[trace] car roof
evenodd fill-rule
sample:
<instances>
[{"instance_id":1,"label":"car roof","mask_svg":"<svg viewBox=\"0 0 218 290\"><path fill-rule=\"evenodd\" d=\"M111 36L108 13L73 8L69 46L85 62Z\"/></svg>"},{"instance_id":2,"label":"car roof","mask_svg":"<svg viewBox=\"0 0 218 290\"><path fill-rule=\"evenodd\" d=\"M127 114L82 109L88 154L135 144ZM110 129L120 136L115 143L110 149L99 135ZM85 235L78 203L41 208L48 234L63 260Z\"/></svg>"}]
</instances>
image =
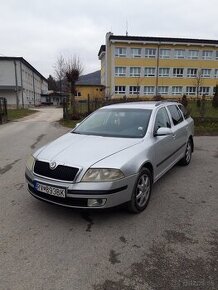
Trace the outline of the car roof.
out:
<instances>
[{"instance_id":1,"label":"car roof","mask_svg":"<svg viewBox=\"0 0 218 290\"><path fill-rule=\"evenodd\" d=\"M149 109L153 110L153 109L158 107L162 105L172 105L178 104L177 102L169 101L143 101L139 102L130 102L114 104L105 106L100 109L120 109L118 108L127 109Z\"/></svg>"}]
</instances>

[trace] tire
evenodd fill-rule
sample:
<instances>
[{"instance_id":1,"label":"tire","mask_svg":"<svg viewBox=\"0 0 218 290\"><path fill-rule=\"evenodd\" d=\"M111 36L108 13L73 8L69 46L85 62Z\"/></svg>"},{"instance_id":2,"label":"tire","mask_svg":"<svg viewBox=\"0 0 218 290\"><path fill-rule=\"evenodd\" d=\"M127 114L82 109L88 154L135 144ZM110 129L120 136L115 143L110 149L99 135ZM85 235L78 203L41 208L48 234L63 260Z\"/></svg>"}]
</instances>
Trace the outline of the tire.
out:
<instances>
[{"instance_id":1,"label":"tire","mask_svg":"<svg viewBox=\"0 0 218 290\"><path fill-rule=\"evenodd\" d=\"M189 139L186 146L186 149L184 157L180 160L179 164L183 166L185 166L189 165L190 161L191 163L192 153L192 144L191 139Z\"/></svg>"},{"instance_id":2,"label":"tire","mask_svg":"<svg viewBox=\"0 0 218 290\"><path fill-rule=\"evenodd\" d=\"M152 187L152 178L150 170L146 168L143 168L140 172L135 184L132 194L131 200L128 203L128 210L133 213L139 213L143 211L147 206L150 198Z\"/></svg>"}]
</instances>

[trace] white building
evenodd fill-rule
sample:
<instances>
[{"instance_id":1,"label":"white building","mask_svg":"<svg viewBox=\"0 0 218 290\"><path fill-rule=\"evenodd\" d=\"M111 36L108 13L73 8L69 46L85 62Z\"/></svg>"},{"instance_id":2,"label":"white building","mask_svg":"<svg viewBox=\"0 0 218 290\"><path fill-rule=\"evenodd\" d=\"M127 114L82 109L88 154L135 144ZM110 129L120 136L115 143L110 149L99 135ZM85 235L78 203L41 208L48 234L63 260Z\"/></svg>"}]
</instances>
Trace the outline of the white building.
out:
<instances>
[{"instance_id":1,"label":"white building","mask_svg":"<svg viewBox=\"0 0 218 290\"><path fill-rule=\"evenodd\" d=\"M0 97L6 98L9 107L21 107L36 106L41 104L41 94L48 94L48 83L45 77L40 74L37 70L22 57L4 57L0 56Z\"/></svg>"}]
</instances>

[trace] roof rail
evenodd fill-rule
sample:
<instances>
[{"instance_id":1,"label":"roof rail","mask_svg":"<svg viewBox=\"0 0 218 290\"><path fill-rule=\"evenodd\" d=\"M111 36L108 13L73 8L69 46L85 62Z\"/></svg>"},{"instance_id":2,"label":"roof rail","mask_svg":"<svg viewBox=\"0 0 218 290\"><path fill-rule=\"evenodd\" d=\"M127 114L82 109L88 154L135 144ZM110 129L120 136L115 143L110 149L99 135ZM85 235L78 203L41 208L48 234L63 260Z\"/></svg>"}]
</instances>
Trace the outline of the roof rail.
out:
<instances>
[{"instance_id":1,"label":"roof rail","mask_svg":"<svg viewBox=\"0 0 218 290\"><path fill-rule=\"evenodd\" d=\"M162 100L160 101L156 101L158 102L154 105L157 106L158 106L166 102L174 102L178 103L178 101L174 100Z\"/></svg>"}]
</instances>

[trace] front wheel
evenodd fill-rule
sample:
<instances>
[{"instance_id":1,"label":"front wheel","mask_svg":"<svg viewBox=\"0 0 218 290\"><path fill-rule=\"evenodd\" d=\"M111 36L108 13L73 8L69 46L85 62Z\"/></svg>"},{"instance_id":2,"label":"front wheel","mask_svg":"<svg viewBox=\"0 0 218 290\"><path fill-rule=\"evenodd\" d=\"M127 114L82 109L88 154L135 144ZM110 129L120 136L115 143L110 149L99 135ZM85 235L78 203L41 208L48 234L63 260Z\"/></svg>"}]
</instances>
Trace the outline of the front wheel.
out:
<instances>
[{"instance_id":1,"label":"front wheel","mask_svg":"<svg viewBox=\"0 0 218 290\"><path fill-rule=\"evenodd\" d=\"M186 146L185 156L180 160L180 164L184 166L188 165L190 163L192 155L192 144L190 139L189 139Z\"/></svg>"},{"instance_id":2,"label":"front wheel","mask_svg":"<svg viewBox=\"0 0 218 290\"><path fill-rule=\"evenodd\" d=\"M134 187L131 199L128 204L128 210L134 213L139 213L143 211L147 206L150 198L152 186L152 178L151 173L148 168L143 168L140 172Z\"/></svg>"}]
</instances>

